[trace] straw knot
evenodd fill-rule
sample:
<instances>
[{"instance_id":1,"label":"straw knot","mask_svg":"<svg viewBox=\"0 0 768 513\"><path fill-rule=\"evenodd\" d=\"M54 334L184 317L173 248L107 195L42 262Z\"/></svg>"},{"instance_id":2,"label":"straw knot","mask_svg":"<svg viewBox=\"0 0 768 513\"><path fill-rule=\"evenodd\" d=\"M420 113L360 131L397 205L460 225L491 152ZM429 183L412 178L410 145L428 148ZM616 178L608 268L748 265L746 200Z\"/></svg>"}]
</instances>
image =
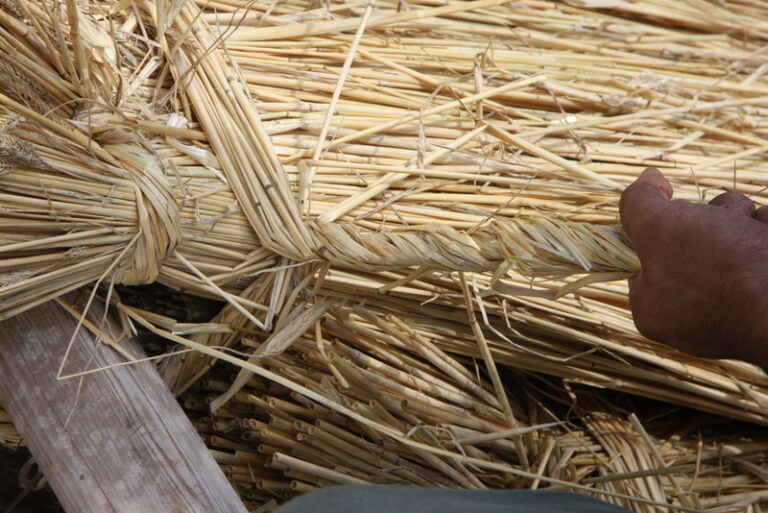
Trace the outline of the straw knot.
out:
<instances>
[{"instance_id":1,"label":"straw knot","mask_svg":"<svg viewBox=\"0 0 768 513\"><path fill-rule=\"evenodd\" d=\"M174 251L181 239L181 233L179 225L180 209L173 194L173 190L166 179L155 156L140 147L125 144L107 147L108 151L120 161L135 187L136 221L137 231L133 250L129 250L124 260L115 271L113 275L118 282L127 285L149 284L156 281L165 258Z\"/></svg>"}]
</instances>

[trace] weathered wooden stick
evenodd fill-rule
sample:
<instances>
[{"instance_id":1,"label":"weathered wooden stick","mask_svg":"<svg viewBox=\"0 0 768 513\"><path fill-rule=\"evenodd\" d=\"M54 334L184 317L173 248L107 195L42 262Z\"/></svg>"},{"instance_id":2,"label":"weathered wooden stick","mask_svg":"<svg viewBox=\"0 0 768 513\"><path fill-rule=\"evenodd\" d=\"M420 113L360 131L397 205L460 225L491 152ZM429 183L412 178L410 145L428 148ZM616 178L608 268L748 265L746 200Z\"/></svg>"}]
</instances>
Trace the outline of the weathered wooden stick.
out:
<instances>
[{"instance_id":1,"label":"weathered wooden stick","mask_svg":"<svg viewBox=\"0 0 768 513\"><path fill-rule=\"evenodd\" d=\"M122 366L67 380L58 380L56 374L77 321L58 304L50 302L0 324L0 401L9 413L65 509L68 513L191 513L242 512L246 510L182 410L150 363ZM77 336L67 359L65 373L105 367L126 360L83 327ZM118 333L115 321L108 316L102 326L103 305L95 305L87 318L106 332ZM120 342L121 348L138 358L144 356L136 341L130 339Z\"/></svg>"}]
</instances>

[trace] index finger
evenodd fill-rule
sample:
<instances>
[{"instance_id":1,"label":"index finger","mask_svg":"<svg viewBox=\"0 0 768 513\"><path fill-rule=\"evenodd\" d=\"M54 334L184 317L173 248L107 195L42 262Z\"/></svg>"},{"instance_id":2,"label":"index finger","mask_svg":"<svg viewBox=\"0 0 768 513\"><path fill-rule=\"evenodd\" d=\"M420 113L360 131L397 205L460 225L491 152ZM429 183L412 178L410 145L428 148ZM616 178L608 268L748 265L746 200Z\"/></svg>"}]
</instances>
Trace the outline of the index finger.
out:
<instances>
[{"instance_id":1,"label":"index finger","mask_svg":"<svg viewBox=\"0 0 768 513\"><path fill-rule=\"evenodd\" d=\"M649 215L664 205L671 199L673 192L671 184L657 168L650 167L645 169L635 182L628 186L622 194L620 201L619 210L621 222L628 236L632 238L634 232L641 228Z\"/></svg>"}]
</instances>

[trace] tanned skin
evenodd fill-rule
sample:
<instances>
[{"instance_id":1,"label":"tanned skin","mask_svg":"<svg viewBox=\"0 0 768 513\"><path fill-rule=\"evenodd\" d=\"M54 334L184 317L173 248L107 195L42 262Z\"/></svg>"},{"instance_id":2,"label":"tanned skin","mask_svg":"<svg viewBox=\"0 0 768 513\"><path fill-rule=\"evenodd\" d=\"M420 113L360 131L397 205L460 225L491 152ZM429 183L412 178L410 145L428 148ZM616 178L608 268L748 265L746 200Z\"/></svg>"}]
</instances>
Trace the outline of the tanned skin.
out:
<instances>
[{"instance_id":1,"label":"tanned skin","mask_svg":"<svg viewBox=\"0 0 768 513\"><path fill-rule=\"evenodd\" d=\"M672 199L673 188L658 169L649 168L622 193L620 205L621 222L641 262L641 271L630 280L630 304L638 331L649 339L669 345L691 354L709 358L732 358L745 360L764 367L768 367L768 207L757 208L750 199L739 193L727 192L718 196L707 205Z\"/></svg>"}]
</instances>

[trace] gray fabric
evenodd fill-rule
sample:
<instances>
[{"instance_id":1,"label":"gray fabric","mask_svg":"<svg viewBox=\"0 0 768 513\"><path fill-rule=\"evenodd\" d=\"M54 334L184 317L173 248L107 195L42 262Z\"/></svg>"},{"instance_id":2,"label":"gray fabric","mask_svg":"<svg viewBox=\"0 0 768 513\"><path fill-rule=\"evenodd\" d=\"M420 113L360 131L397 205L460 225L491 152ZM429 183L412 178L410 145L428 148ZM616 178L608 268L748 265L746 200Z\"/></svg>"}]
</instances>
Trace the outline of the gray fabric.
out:
<instances>
[{"instance_id":1,"label":"gray fabric","mask_svg":"<svg viewBox=\"0 0 768 513\"><path fill-rule=\"evenodd\" d=\"M278 509L278 513L475 513L629 513L625 509L593 498L572 493L556 491L500 490L452 490L415 488L392 486L340 486L322 489L297 498Z\"/></svg>"}]
</instances>

